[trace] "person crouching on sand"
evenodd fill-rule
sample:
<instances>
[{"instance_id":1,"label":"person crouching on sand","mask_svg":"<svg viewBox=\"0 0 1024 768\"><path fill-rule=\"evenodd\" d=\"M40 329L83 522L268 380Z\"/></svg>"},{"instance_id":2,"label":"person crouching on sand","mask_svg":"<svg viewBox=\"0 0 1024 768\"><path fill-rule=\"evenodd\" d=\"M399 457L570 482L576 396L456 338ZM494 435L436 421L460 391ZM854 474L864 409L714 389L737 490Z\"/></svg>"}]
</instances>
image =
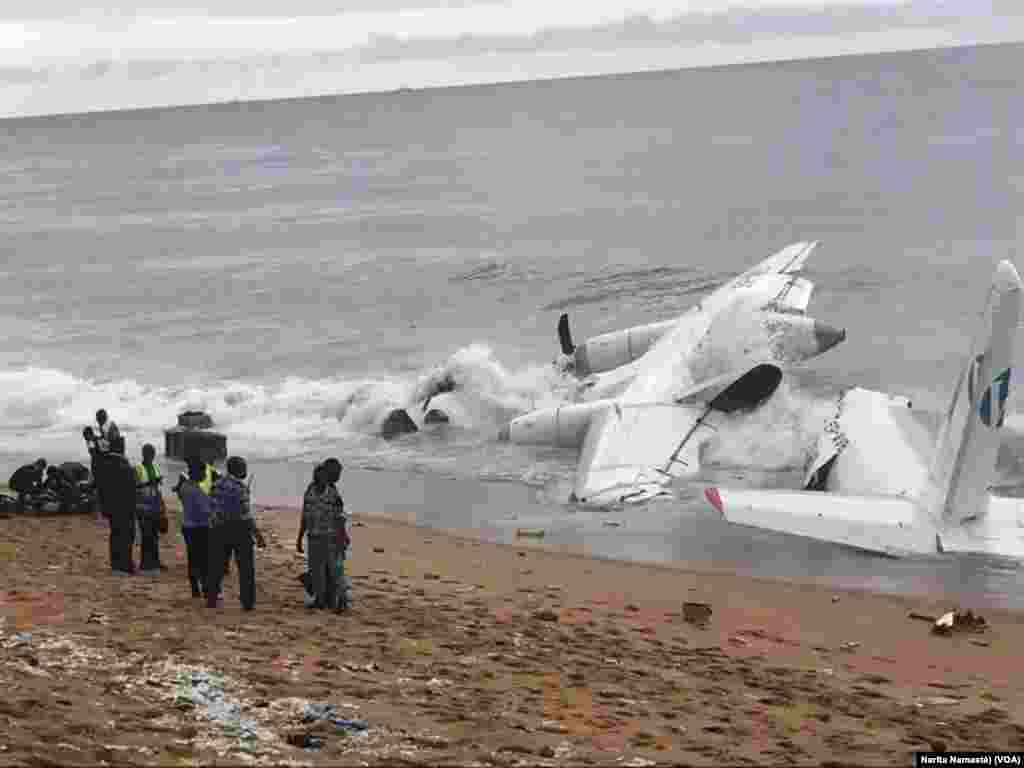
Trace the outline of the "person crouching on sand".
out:
<instances>
[{"instance_id":1,"label":"person crouching on sand","mask_svg":"<svg viewBox=\"0 0 1024 768\"><path fill-rule=\"evenodd\" d=\"M211 499L200 487L206 472L206 465L197 457L189 457L187 464L187 474L182 474L174 490L181 502L183 513L182 532L186 545L189 578L193 597L207 596L209 555L209 531Z\"/></svg>"},{"instance_id":2,"label":"person crouching on sand","mask_svg":"<svg viewBox=\"0 0 1024 768\"><path fill-rule=\"evenodd\" d=\"M251 509L249 488L243 481L247 474L247 466L244 458L233 456L227 460L227 476L219 479L215 482L211 496L210 557L208 569L210 582L207 597L207 606L215 609L224 575L225 560L233 554L238 567L240 599L243 609L250 610L254 607L255 595L254 539L262 549L266 543L257 528Z\"/></svg>"},{"instance_id":3,"label":"person crouching on sand","mask_svg":"<svg viewBox=\"0 0 1024 768\"><path fill-rule=\"evenodd\" d=\"M296 548L299 553L303 553L303 537L308 534L308 549L307 560L315 601L312 607L323 609L332 608L343 610L344 604L338 600L337 560L339 531L344 531L344 512L342 500L336 489L329 479L330 473L326 465L319 465L314 473L314 481L305 493Z\"/></svg>"}]
</instances>

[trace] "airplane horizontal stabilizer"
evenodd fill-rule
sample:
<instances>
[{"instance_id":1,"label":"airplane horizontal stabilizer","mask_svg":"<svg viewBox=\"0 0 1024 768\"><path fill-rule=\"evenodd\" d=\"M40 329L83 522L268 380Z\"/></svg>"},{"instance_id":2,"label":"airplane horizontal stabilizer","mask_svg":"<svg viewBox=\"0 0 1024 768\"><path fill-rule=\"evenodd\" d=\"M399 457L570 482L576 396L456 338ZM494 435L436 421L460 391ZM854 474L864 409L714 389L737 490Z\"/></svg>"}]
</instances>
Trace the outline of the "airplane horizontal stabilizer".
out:
<instances>
[{"instance_id":1,"label":"airplane horizontal stabilizer","mask_svg":"<svg viewBox=\"0 0 1024 768\"><path fill-rule=\"evenodd\" d=\"M913 553L929 554L937 551L935 529L918 521L915 504L909 499L894 496L882 497L843 496L818 492L724 489L710 486L705 492L706 499L725 520L737 524L772 530L890 555Z\"/></svg>"}]
</instances>

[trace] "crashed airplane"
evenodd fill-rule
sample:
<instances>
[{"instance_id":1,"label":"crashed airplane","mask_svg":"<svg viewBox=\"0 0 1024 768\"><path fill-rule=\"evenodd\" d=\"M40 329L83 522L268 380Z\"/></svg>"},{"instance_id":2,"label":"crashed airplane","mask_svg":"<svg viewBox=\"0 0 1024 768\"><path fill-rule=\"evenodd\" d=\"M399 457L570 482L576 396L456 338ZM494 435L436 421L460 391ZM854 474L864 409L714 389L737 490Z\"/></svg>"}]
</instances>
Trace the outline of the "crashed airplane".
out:
<instances>
[{"instance_id":1,"label":"crashed airplane","mask_svg":"<svg viewBox=\"0 0 1024 768\"><path fill-rule=\"evenodd\" d=\"M563 353L562 365L580 377L586 401L524 414L502 427L498 438L517 443L551 444L581 449L571 501L597 505L639 502L664 494L667 482L699 471L699 447L713 432L718 414L755 409L775 392L785 370L819 355L843 341L846 332L818 322L805 314L814 284L797 275L818 243L802 242L790 245L719 288L676 319L598 336L574 347L564 315L559 324Z\"/></svg>"},{"instance_id":2,"label":"crashed airplane","mask_svg":"<svg viewBox=\"0 0 1024 768\"><path fill-rule=\"evenodd\" d=\"M774 530L891 555L915 553L965 552L1024 558L1024 499L1003 497L992 494L998 452L1005 425L1016 330L1020 318L1021 280L1012 262L999 262L988 298L984 326L973 342L937 434L927 428L925 414L914 411L908 399L859 388L849 389L838 398L836 410L822 427L816 455L808 467L802 491L706 489L705 498L724 519L738 524Z\"/></svg>"}]
</instances>

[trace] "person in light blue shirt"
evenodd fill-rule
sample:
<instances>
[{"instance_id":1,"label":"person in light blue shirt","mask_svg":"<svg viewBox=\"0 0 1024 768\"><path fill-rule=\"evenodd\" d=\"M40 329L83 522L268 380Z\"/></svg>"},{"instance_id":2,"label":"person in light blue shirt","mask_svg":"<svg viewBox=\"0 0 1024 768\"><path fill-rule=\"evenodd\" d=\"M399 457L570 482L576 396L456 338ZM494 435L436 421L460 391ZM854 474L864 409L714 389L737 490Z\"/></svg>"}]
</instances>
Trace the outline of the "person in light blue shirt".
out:
<instances>
[{"instance_id":1,"label":"person in light blue shirt","mask_svg":"<svg viewBox=\"0 0 1024 768\"><path fill-rule=\"evenodd\" d=\"M208 576L209 552L209 531L211 512L211 497L203 491L201 485L206 475L206 465L197 457L190 457L187 462L187 474L182 474L174 490L181 501L183 514L182 531L186 544L189 577L193 597L207 596L210 583Z\"/></svg>"}]
</instances>

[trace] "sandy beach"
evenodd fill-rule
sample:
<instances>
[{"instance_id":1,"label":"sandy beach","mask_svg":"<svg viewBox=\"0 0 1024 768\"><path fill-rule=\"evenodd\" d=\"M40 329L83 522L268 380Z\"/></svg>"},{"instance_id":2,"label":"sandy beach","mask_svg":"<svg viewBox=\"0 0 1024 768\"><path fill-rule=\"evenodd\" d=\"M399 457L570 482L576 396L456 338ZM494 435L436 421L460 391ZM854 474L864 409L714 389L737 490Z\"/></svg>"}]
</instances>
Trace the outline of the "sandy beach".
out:
<instances>
[{"instance_id":1,"label":"sandy beach","mask_svg":"<svg viewBox=\"0 0 1024 768\"><path fill-rule=\"evenodd\" d=\"M1023 614L986 610L987 632L935 636L928 622L908 615L936 616L959 606L941 601L829 589L817 584L764 580L719 571L598 559L526 539L514 545L479 542L470 533L444 532L377 515L356 515L350 561L354 607L347 616L305 609L299 580L305 559L294 551L297 511L263 508L258 515L269 546L257 554L257 608L242 612L234 569L225 584L225 606L214 612L189 595L182 538L173 532L160 543L165 570L159 577L117 577L108 570L108 529L91 516L10 516L0 520L0 687L0 763L20 765L79 764L191 765L196 764L652 765L656 763L725 764L906 764L919 749L1021 749L1024 745ZM684 616L683 602L706 603L712 611L703 625Z\"/></svg>"}]
</instances>

